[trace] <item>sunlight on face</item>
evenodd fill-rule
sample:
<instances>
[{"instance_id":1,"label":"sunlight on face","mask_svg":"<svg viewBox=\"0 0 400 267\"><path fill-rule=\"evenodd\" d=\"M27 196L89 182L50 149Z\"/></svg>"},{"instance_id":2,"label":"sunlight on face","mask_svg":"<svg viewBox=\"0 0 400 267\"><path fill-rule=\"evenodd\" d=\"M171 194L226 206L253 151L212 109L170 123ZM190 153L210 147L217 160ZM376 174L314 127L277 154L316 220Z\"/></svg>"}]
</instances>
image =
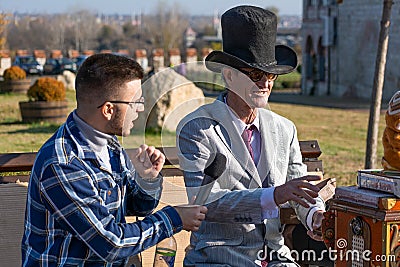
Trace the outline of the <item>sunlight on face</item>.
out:
<instances>
[{"instance_id":1,"label":"sunlight on face","mask_svg":"<svg viewBox=\"0 0 400 267\"><path fill-rule=\"evenodd\" d=\"M267 79L265 75L257 82L252 81L247 75L239 71L234 71L232 74L232 81L230 89L240 96L247 104L250 108L263 108L267 107L269 97L271 93L274 82ZM249 71L252 69L244 69Z\"/></svg>"},{"instance_id":2,"label":"sunlight on face","mask_svg":"<svg viewBox=\"0 0 400 267\"><path fill-rule=\"evenodd\" d=\"M133 81L126 83L126 87L120 95L121 101L132 102L128 104L124 103L117 104L115 108L116 112L112 121L110 121L109 126L116 135L125 136L129 136L130 132L134 125L134 121L138 118L140 112L144 111L144 105L140 103L132 103L138 101L142 95L141 80L133 80Z\"/></svg>"}]
</instances>

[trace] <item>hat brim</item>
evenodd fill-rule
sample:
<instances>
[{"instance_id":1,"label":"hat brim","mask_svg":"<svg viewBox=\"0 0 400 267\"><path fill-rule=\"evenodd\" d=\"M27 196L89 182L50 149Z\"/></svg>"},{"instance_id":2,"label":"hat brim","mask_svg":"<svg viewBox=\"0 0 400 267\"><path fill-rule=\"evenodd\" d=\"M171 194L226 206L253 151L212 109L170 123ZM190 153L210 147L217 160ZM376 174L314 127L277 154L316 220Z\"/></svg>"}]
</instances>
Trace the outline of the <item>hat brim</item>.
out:
<instances>
[{"instance_id":1,"label":"hat brim","mask_svg":"<svg viewBox=\"0 0 400 267\"><path fill-rule=\"evenodd\" d=\"M250 63L246 62L239 58L233 55L227 53L223 51L212 51L205 59L205 64L208 69L214 72L220 72L223 67L229 66L235 68L256 68L269 73L276 74L286 74L292 72L297 66L297 56L295 52L290 47L283 45L275 45L275 58L277 62L276 64L268 66L264 66L260 64L254 63Z\"/></svg>"}]
</instances>

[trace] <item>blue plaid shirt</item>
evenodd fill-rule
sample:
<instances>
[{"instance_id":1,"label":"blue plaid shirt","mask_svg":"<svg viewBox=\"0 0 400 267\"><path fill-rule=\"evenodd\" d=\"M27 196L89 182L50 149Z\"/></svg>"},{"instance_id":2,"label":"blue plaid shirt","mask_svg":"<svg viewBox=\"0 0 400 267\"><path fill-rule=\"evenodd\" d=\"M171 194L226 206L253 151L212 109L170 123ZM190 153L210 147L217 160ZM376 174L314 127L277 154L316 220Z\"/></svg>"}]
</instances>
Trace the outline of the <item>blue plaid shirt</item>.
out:
<instances>
[{"instance_id":1,"label":"blue plaid shirt","mask_svg":"<svg viewBox=\"0 0 400 267\"><path fill-rule=\"evenodd\" d=\"M182 230L182 221L174 208L168 206L150 215L157 205L161 192L162 179L153 183L147 182L138 177L128 156L119 144L116 138L109 144L111 171L106 167L91 149L75 122L71 113L67 120L43 146L38 153L32 171L28 191L25 219L25 228L22 243L22 266L124 266L129 256L137 254L166 238ZM143 220L133 223L126 223L125 215L147 216Z\"/></svg>"}]
</instances>

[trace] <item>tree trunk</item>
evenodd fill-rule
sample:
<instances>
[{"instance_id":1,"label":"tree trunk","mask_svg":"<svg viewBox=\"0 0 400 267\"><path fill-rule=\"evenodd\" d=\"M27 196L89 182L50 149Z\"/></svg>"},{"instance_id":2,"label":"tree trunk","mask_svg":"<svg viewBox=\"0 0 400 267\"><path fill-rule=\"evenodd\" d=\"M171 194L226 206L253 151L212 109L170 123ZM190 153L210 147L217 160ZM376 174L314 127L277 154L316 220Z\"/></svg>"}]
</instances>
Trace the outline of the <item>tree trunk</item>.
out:
<instances>
[{"instance_id":1,"label":"tree trunk","mask_svg":"<svg viewBox=\"0 0 400 267\"><path fill-rule=\"evenodd\" d=\"M375 69L374 80L371 102L366 149L365 169L376 168L377 153L378 135L382 93L383 86L387 52L389 36L390 19L393 0L384 0L379 40Z\"/></svg>"}]
</instances>

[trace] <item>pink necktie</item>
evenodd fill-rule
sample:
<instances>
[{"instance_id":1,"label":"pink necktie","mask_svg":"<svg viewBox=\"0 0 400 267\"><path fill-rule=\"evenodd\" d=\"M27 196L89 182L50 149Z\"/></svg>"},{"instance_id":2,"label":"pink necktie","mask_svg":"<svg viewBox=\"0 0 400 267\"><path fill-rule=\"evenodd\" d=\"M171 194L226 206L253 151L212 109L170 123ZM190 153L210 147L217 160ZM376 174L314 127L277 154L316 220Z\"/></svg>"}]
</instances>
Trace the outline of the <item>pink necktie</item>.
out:
<instances>
[{"instance_id":1,"label":"pink necktie","mask_svg":"<svg viewBox=\"0 0 400 267\"><path fill-rule=\"evenodd\" d=\"M254 162L254 157L253 150L251 144L251 140L253 132L253 131L255 128L254 124L253 126L252 124L249 128L244 130L242 134L242 137L247 148Z\"/></svg>"}]
</instances>

